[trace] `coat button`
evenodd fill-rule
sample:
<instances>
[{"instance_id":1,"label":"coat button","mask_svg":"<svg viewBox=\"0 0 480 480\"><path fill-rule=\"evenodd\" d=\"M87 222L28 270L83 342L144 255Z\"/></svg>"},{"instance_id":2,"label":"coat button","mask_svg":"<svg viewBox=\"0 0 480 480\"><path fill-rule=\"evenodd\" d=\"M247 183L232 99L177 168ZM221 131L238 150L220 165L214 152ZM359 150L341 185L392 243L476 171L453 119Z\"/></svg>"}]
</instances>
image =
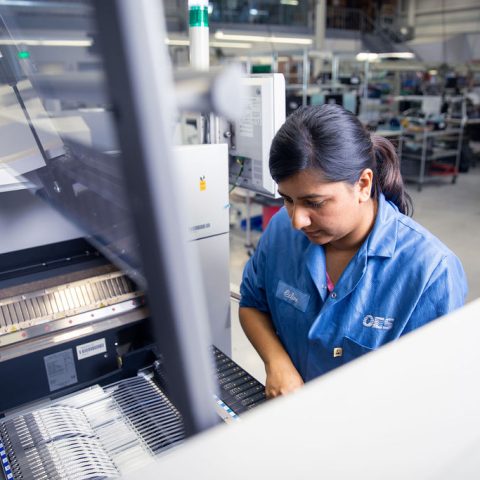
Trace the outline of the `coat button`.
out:
<instances>
[{"instance_id":1,"label":"coat button","mask_svg":"<svg viewBox=\"0 0 480 480\"><path fill-rule=\"evenodd\" d=\"M334 292L331 293L331 298L334 299L337 297L337 294Z\"/></svg>"}]
</instances>

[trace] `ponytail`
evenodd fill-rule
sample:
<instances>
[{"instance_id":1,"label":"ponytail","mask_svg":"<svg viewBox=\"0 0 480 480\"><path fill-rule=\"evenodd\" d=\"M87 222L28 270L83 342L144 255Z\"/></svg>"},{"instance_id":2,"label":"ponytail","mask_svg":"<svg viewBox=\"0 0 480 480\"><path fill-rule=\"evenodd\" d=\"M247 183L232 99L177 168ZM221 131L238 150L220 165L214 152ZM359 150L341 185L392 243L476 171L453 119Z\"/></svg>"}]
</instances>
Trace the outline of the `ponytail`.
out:
<instances>
[{"instance_id":1,"label":"ponytail","mask_svg":"<svg viewBox=\"0 0 480 480\"><path fill-rule=\"evenodd\" d=\"M391 142L385 138L375 134L371 134L371 139L376 165L376 172L374 183L374 196L377 197L379 193L383 193L386 199L393 202L403 214L411 216L413 213L413 204L411 198L405 190L404 183L401 175L399 158Z\"/></svg>"},{"instance_id":2,"label":"ponytail","mask_svg":"<svg viewBox=\"0 0 480 480\"><path fill-rule=\"evenodd\" d=\"M288 117L273 139L270 151L270 172L273 179L278 183L301 171L312 169L319 170L326 181L333 182L345 182L354 186L364 170L368 168L374 172L374 182L372 190L372 197L377 199L381 192L400 209L403 214L411 215L413 211L412 201L405 191L400 169L400 162L392 144L383 137L370 134L355 115L338 105L326 104L319 106L304 106L299 108Z\"/></svg>"}]
</instances>

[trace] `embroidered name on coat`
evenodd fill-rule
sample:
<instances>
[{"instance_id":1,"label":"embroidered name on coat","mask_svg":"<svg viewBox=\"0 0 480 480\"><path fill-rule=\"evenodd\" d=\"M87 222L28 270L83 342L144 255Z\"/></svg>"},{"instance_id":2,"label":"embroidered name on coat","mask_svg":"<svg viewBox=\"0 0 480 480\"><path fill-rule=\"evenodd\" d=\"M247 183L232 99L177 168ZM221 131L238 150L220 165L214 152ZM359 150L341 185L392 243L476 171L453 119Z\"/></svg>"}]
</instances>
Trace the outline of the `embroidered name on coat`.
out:
<instances>
[{"instance_id":1,"label":"embroidered name on coat","mask_svg":"<svg viewBox=\"0 0 480 480\"><path fill-rule=\"evenodd\" d=\"M302 312L306 311L310 297L310 295L301 291L296 288L291 286L280 280L277 287L276 296L277 298L286 302L290 304Z\"/></svg>"}]
</instances>

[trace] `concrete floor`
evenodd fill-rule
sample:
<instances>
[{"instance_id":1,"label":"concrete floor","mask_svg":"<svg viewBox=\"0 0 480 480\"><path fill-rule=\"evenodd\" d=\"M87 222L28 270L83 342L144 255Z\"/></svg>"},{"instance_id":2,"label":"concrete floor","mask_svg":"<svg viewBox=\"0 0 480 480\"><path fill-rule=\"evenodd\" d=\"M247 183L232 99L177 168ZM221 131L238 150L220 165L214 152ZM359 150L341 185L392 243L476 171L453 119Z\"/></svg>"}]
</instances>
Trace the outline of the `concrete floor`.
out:
<instances>
[{"instance_id":1,"label":"concrete floor","mask_svg":"<svg viewBox=\"0 0 480 480\"><path fill-rule=\"evenodd\" d=\"M469 282L469 291L467 302L480 297L480 192L480 168L478 167L465 174L461 174L454 185L446 178L439 178L425 185L419 193L415 184L409 184L407 188L413 200L415 210L413 218L428 229L450 248L462 261ZM261 382L266 381L263 363L244 335L238 320L238 304L232 301L232 351L234 359ZM231 265L230 276L233 289L238 288L241 281L242 270L249 257L245 245L246 233L236 226L231 229ZM261 214L261 207L253 204L252 215ZM254 245L258 240L260 233L252 232L252 241ZM245 205L237 204L238 209L245 215Z\"/></svg>"}]
</instances>

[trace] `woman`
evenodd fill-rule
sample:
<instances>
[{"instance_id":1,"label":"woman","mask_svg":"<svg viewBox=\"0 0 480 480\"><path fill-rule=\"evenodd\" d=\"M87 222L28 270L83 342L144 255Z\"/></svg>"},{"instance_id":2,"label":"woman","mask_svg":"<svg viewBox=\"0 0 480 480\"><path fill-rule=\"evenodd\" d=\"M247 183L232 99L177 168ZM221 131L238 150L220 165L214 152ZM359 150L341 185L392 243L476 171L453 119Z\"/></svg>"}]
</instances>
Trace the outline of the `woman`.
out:
<instances>
[{"instance_id":1,"label":"woman","mask_svg":"<svg viewBox=\"0 0 480 480\"><path fill-rule=\"evenodd\" d=\"M243 329L266 365L266 397L274 397L298 389L303 383L405 334L463 305L467 290L465 274L458 258L434 236L410 218L412 207L401 177L398 158L391 143L382 137L369 134L353 114L336 105L301 107L290 116L274 138L270 153L270 170L286 206L273 217L261 238L257 250L245 267L241 288L240 319Z\"/></svg>"}]
</instances>

